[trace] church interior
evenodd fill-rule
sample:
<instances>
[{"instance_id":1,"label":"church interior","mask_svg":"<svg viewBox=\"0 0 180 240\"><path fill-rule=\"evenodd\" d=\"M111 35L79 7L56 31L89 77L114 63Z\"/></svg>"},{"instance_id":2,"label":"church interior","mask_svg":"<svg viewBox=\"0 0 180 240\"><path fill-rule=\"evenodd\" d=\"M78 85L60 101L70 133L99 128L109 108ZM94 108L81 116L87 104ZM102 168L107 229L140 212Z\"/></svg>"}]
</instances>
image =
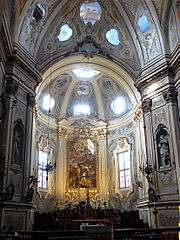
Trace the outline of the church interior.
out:
<instances>
[{"instance_id":1,"label":"church interior","mask_svg":"<svg viewBox=\"0 0 180 240\"><path fill-rule=\"evenodd\" d=\"M180 207L180 0L174 0L56 0L0 0L0 239L71 239L108 240L159 239L173 240L178 239Z\"/></svg>"}]
</instances>

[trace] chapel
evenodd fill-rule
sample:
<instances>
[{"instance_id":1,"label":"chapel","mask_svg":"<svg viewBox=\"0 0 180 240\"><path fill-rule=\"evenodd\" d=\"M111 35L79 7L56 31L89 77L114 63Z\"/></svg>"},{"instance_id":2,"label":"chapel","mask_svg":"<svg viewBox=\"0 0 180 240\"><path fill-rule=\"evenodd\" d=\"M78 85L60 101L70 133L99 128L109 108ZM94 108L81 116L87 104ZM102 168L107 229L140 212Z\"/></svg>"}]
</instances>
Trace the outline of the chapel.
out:
<instances>
[{"instance_id":1,"label":"chapel","mask_svg":"<svg viewBox=\"0 0 180 240\"><path fill-rule=\"evenodd\" d=\"M5 239L86 239L92 240L109 239L167 239L171 240L178 239L178 230L180 207L180 0L175 0L0 0L0 238Z\"/></svg>"}]
</instances>

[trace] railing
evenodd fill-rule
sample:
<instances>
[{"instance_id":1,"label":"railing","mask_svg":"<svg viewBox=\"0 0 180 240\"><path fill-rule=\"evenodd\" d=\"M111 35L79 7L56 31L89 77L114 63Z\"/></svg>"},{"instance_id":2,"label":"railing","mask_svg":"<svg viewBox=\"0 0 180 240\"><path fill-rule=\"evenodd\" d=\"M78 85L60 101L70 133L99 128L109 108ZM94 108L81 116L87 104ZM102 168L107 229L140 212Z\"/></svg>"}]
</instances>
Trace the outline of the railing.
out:
<instances>
[{"instance_id":1,"label":"railing","mask_svg":"<svg viewBox=\"0 0 180 240\"><path fill-rule=\"evenodd\" d=\"M115 236L108 240L178 240L178 235L180 231L180 228L172 228L150 229L132 229L134 228L129 229L125 228L127 229L115 229L114 231L114 235ZM52 231L54 232L46 231L35 231L33 232L20 232L15 236L5 235L7 236L1 235L0 234L0 239L3 240L20 240L25 239L44 240L63 239L86 240L84 239L91 240L97 240L91 235L86 234L82 231ZM99 233L98 235L98 239L105 239L103 238L99 238Z\"/></svg>"},{"instance_id":2,"label":"railing","mask_svg":"<svg viewBox=\"0 0 180 240\"><path fill-rule=\"evenodd\" d=\"M114 232L114 239L117 240L156 240L178 240L178 235L180 231L180 228L170 228L152 229L129 229L125 228L127 229L115 229Z\"/></svg>"}]
</instances>

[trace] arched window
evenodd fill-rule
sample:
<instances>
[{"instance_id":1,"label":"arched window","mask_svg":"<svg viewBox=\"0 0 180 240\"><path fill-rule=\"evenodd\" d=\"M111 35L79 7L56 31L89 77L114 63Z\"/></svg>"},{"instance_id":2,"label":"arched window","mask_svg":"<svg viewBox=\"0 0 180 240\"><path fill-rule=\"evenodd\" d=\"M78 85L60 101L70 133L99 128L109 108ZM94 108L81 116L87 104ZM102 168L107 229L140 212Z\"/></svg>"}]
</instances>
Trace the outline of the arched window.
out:
<instances>
[{"instance_id":1,"label":"arched window","mask_svg":"<svg viewBox=\"0 0 180 240\"><path fill-rule=\"evenodd\" d=\"M131 179L130 166L130 152L128 150L124 150L126 151L120 152L117 154L118 163L118 167L119 183L120 189L125 188L126 188L130 187L131 183Z\"/></svg>"},{"instance_id":2,"label":"arched window","mask_svg":"<svg viewBox=\"0 0 180 240\"><path fill-rule=\"evenodd\" d=\"M48 174L47 170L48 160L48 152L46 151L41 151L40 149L39 153L39 157L38 170L38 187L40 188L44 188L45 190L48 186Z\"/></svg>"},{"instance_id":3,"label":"arched window","mask_svg":"<svg viewBox=\"0 0 180 240\"><path fill-rule=\"evenodd\" d=\"M48 138L46 136L42 135L39 140L38 147L38 169L37 167L38 173L38 187L40 188L47 189L48 187L48 173L47 168L49 160L49 147Z\"/></svg>"},{"instance_id":4,"label":"arched window","mask_svg":"<svg viewBox=\"0 0 180 240\"><path fill-rule=\"evenodd\" d=\"M122 190L128 190L132 187L131 176L131 170L132 172L131 165L131 146L128 142L127 138L121 138L118 142L116 148L113 153L114 153L115 163L116 181L116 192L118 193Z\"/></svg>"}]
</instances>

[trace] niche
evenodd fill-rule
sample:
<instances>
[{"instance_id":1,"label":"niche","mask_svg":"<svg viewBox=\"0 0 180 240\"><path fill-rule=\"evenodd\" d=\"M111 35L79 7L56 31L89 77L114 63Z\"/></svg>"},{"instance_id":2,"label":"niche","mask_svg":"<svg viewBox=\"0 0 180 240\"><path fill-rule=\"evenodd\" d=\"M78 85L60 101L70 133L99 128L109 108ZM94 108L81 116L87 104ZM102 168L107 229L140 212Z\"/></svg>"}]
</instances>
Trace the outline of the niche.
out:
<instances>
[{"instance_id":1,"label":"niche","mask_svg":"<svg viewBox=\"0 0 180 240\"><path fill-rule=\"evenodd\" d=\"M165 125L161 124L159 124L156 131L156 142L157 152L158 166L159 168L170 167L171 165L170 153L169 140L169 134L167 129Z\"/></svg>"}]
</instances>

